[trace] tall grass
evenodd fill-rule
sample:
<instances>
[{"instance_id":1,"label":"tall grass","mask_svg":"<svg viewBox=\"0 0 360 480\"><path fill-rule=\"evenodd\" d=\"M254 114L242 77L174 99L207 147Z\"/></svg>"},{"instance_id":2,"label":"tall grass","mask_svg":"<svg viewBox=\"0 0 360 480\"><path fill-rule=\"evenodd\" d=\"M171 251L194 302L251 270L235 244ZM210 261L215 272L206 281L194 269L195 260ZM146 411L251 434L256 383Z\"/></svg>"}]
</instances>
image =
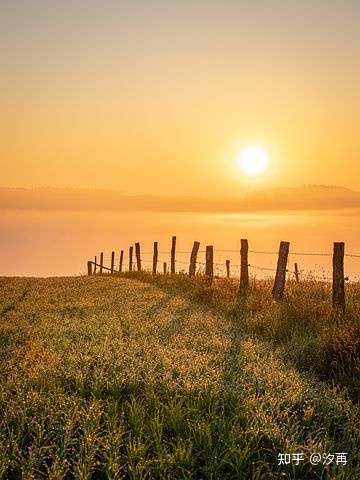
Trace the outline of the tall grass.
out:
<instances>
[{"instance_id":1,"label":"tall grass","mask_svg":"<svg viewBox=\"0 0 360 480\"><path fill-rule=\"evenodd\" d=\"M136 272L130 279L107 275L81 278L35 279L0 279L0 413L0 479L161 479L360 478L360 425L356 381L358 362L357 344L351 341L356 337L358 286L350 287L349 312L343 318L335 315L328 306L329 288L324 284L288 285L287 297L282 305L273 304L266 281L254 281L247 299L238 299L236 282L217 280L210 286L200 278L152 276ZM309 452L348 452L348 466L312 466L308 460ZM306 459L298 466L277 466L277 453L303 451Z\"/></svg>"},{"instance_id":2,"label":"tall grass","mask_svg":"<svg viewBox=\"0 0 360 480\"><path fill-rule=\"evenodd\" d=\"M360 397L360 284L352 283L347 286L347 309L345 313L332 309L331 296L331 284L311 279L300 283L291 280L287 282L285 299L279 304L274 302L271 295L272 279L262 280L252 279L247 295L238 296L238 283L235 279L215 278L211 284L201 275L191 278L185 275L173 276L151 275L146 272L133 272L124 274L131 278L139 278L172 292L181 292L193 300L207 305L235 319L241 331L265 340L287 361L303 371L308 371L314 374L320 379L346 387L352 398L357 402Z\"/></svg>"}]
</instances>

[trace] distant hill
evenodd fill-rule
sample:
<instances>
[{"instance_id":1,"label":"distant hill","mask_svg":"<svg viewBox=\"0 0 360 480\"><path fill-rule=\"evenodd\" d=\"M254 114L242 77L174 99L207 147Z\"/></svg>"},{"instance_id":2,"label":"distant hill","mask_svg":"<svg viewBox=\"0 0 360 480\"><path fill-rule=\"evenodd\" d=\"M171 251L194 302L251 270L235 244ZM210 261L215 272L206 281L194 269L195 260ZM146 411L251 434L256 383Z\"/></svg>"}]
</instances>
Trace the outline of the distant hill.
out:
<instances>
[{"instance_id":1,"label":"distant hill","mask_svg":"<svg viewBox=\"0 0 360 480\"><path fill-rule=\"evenodd\" d=\"M268 210L289 209L325 209L348 208L360 208L360 192L354 191L344 187L330 186L309 185L309 186L290 188L278 188L254 193L247 196L244 204L251 208Z\"/></svg>"},{"instance_id":2,"label":"distant hill","mask_svg":"<svg viewBox=\"0 0 360 480\"><path fill-rule=\"evenodd\" d=\"M140 211L195 212L221 212L236 213L236 212L277 210L324 209L360 208L360 193L343 187L310 185L301 187L289 188L279 188L253 192L236 197L219 198L195 197L170 197L146 195L129 195L118 191L106 190L51 188L36 188L32 189L20 188L0 188L0 209L56 210L81 211Z\"/></svg>"}]
</instances>

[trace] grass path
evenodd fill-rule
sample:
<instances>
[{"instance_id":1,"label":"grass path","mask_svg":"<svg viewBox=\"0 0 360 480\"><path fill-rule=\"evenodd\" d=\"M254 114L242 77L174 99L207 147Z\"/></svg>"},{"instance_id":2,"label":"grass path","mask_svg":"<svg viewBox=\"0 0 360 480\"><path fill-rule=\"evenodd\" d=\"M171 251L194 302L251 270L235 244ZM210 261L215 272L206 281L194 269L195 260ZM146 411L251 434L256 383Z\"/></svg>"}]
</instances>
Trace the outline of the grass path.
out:
<instances>
[{"instance_id":1,"label":"grass path","mask_svg":"<svg viewBox=\"0 0 360 480\"><path fill-rule=\"evenodd\" d=\"M266 342L244 333L240 322L185 297L135 280L107 276L93 277L42 279L0 279L0 366L2 374L0 389L0 478L51 479L154 478L165 479L216 478L360 478L360 438L358 410L342 393L311 378L284 363ZM311 452L329 453L348 452L349 466L336 468L310 465L308 457ZM277 453L304 452L305 461L296 467L277 467Z\"/></svg>"}]
</instances>

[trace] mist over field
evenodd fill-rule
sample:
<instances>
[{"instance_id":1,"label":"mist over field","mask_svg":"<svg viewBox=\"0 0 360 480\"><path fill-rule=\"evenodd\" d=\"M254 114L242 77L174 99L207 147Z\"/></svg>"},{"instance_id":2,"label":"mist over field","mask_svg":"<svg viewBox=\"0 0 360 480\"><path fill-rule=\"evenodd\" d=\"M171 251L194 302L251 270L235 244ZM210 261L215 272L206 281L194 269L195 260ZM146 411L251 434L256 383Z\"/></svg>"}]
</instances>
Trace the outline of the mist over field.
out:
<instances>
[{"instance_id":1,"label":"mist over field","mask_svg":"<svg viewBox=\"0 0 360 480\"><path fill-rule=\"evenodd\" d=\"M201 250L208 244L214 245L215 252L216 272L221 275L225 272L225 260L230 259L233 265L239 264L240 238L248 238L251 250L277 252L280 240L291 241L290 252L316 252L325 253L329 256L289 256L290 269L296 260L305 272L314 272L318 275L331 276L331 255L334 241L346 241L346 252L360 253L360 239L358 232L359 209L270 211L233 213L153 211L119 210L63 210L47 209L7 209L0 212L0 240L2 253L2 275L51 276L83 274L86 270L86 261L104 251L106 263L109 264L111 251L116 251L116 263L121 249L125 251L125 264L128 264L128 247L138 241L142 244L144 268L150 268L152 259L151 254L154 241L158 241L160 252L170 250L171 235L177 235L177 252L190 252L194 240L201 241ZM277 255L264 255L250 254L250 263L261 267L274 268ZM360 273L360 258L346 258L346 274L356 279ZM190 253L177 253L177 270L187 269ZM261 270L252 270L251 275L264 276ZM169 261L168 255L160 254L159 261ZM240 273L234 267L232 274L237 277ZM232 249L233 253L221 252L222 249ZM201 254L198 261L204 261Z\"/></svg>"}]
</instances>

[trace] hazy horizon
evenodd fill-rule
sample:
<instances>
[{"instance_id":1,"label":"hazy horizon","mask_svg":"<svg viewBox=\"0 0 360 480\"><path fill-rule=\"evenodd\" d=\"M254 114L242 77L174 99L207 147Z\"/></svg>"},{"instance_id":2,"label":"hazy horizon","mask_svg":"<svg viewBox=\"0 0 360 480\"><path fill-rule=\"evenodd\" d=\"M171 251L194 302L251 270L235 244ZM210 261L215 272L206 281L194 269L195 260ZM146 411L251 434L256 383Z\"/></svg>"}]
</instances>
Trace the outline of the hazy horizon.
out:
<instances>
[{"instance_id":1,"label":"hazy horizon","mask_svg":"<svg viewBox=\"0 0 360 480\"><path fill-rule=\"evenodd\" d=\"M216 267L215 272L224 274L226 259L231 259L231 265L239 265L240 238L248 238L251 250L275 252L271 255L250 253L249 262L257 267L275 269L279 242L283 240L290 242L290 252L322 253L326 256L289 255L289 270L293 271L293 264L296 260L304 273L312 272L319 277L331 278L332 247L334 241L345 241L347 253L360 254L360 240L358 225L360 209L337 210L277 212L247 212L237 213L189 212L83 211L41 210L2 210L0 217L0 231L2 258L1 275L40 276L77 275L86 273L86 260L99 256L101 251L105 253L105 263L109 266L111 251L115 250L118 263L120 249L125 251L125 266L127 267L129 246L141 242L144 269L151 266L153 242L158 240L160 252L170 251L171 235L177 235L178 262L176 266L178 271L187 269L192 245L195 240L201 243L199 262L204 262L204 245L214 245ZM360 278L360 258L345 258L346 275L353 279ZM251 274L259 276L273 275L274 271L251 269ZM159 262L169 261L169 254L160 253ZM232 268L232 275L239 276L238 268ZM231 252L221 252L228 248Z\"/></svg>"},{"instance_id":2,"label":"hazy horizon","mask_svg":"<svg viewBox=\"0 0 360 480\"><path fill-rule=\"evenodd\" d=\"M238 251L240 238L247 237L255 249L277 250L279 240L288 240L295 249L331 252L333 240L345 241L347 250L360 253L360 94L357 82L360 76L360 1L348 0L298 2L283 0L168 2L82 0L72 2L37 0L5 0L0 4L2 57L0 68L2 118L0 212L0 234L3 259L0 275L39 275L84 273L87 259L101 250L125 249L135 241L141 241L148 250L154 240L166 245L171 235L178 234L180 244L187 251L195 240ZM356 258L347 261L347 273L360 273L360 265ZM299 261L309 271L315 264L309 256ZM260 265L273 266L274 260L258 259ZM329 267L327 256L319 269ZM51 188L33 188L45 184Z\"/></svg>"},{"instance_id":3,"label":"hazy horizon","mask_svg":"<svg viewBox=\"0 0 360 480\"><path fill-rule=\"evenodd\" d=\"M0 210L12 209L29 210L100 211L143 211L166 212L212 212L235 213L264 211L349 209L360 208L360 193L344 187L310 185L296 188L280 188L274 189L245 191L236 196L179 196L144 195L128 194L117 190L84 189L43 187L35 188L8 188L0 187Z\"/></svg>"}]
</instances>

